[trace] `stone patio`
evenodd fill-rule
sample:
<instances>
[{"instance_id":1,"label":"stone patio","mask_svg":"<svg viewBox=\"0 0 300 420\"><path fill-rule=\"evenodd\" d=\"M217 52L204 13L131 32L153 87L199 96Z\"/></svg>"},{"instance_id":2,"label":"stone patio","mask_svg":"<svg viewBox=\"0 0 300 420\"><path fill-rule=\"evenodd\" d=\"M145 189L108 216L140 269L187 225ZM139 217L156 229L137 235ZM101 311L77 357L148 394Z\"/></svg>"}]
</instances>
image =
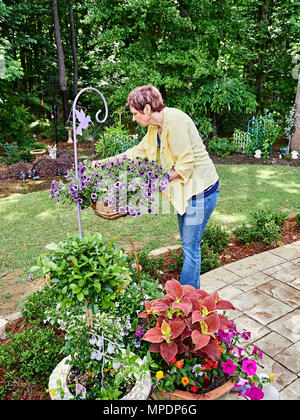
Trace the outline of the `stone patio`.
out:
<instances>
[{"instance_id":1,"label":"stone patio","mask_svg":"<svg viewBox=\"0 0 300 420\"><path fill-rule=\"evenodd\" d=\"M279 392L281 400L300 400L300 240L292 244L280 247L224 266L207 273L201 276L201 288L210 293L217 291L222 299L230 300L235 307L236 311L228 311L229 317L234 320L239 330L245 329L252 332L250 342L263 352L264 373L275 373L274 385ZM241 399L231 392L231 399Z\"/></svg>"}]
</instances>

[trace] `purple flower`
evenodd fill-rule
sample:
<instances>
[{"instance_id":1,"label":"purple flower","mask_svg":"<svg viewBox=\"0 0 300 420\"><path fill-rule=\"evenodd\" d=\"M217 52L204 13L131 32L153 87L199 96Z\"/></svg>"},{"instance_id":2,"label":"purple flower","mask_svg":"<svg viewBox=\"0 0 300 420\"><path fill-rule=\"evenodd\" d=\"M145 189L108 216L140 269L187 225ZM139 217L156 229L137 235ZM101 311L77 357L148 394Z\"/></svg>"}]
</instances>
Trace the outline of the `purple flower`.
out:
<instances>
[{"instance_id":1,"label":"purple flower","mask_svg":"<svg viewBox=\"0 0 300 420\"><path fill-rule=\"evenodd\" d=\"M96 200L97 198L97 194L96 193L92 193L91 196L92 200Z\"/></svg>"},{"instance_id":2,"label":"purple flower","mask_svg":"<svg viewBox=\"0 0 300 420\"><path fill-rule=\"evenodd\" d=\"M243 372L245 372L248 376L252 376L255 375L257 368L257 362L254 360L248 359L244 359L242 364L242 368L241 368Z\"/></svg>"},{"instance_id":3,"label":"purple flower","mask_svg":"<svg viewBox=\"0 0 300 420\"><path fill-rule=\"evenodd\" d=\"M225 362L222 362L222 364L223 372L228 374L229 375L233 375L235 371L237 368L237 366L232 363L234 362L230 359Z\"/></svg>"},{"instance_id":4,"label":"purple flower","mask_svg":"<svg viewBox=\"0 0 300 420\"><path fill-rule=\"evenodd\" d=\"M34 274L30 273L28 275L28 280L32 281L33 279L33 275Z\"/></svg>"}]
</instances>

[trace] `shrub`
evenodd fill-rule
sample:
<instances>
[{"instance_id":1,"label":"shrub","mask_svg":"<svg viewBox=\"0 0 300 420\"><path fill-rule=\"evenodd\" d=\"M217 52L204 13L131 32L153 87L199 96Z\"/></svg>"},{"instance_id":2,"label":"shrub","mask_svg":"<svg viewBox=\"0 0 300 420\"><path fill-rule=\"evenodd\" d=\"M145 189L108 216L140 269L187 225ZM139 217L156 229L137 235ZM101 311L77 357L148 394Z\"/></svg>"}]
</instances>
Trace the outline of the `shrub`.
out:
<instances>
[{"instance_id":1,"label":"shrub","mask_svg":"<svg viewBox=\"0 0 300 420\"><path fill-rule=\"evenodd\" d=\"M299 229L300 228L300 213L296 215L296 225Z\"/></svg>"},{"instance_id":2,"label":"shrub","mask_svg":"<svg viewBox=\"0 0 300 420\"><path fill-rule=\"evenodd\" d=\"M223 229L221 226L214 224L210 224L206 226L206 228L202 237L202 244L206 243L212 252L219 253L223 251L228 247L229 235L229 234L224 227Z\"/></svg>"},{"instance_id":3,"label":"shrub","mask_svg":"<svg viewBox=\"0 0 300 420\"><path fill-rule=\"evenodd\" d=\"M30 271L37 271L41 269L44 275L50 276L50 284L58 300L62 303L62 307L72 307L79 308L88 307L96 314L99 305L105 310L114 307L114 303L117 291L123 291L131 280L127 263L128 259L127 255L120 249L116 247L115 243L102 235L97 233L93 234L86 232L82 238L79 234L71 234L64 240L57 244L53 243L46 246L46 248L53 252L39 256L37 261L38 266L32 267Z\"/></svg>"},{"instance_id":4,"label":"shrub","mask_svg":"<svg viewBox=\"0 0 300 420\"><path fill-rule=\"evenodd\" d=\"M22 161L17 162L19 163L15 163L7 167L7 174L8 178L13 179L19 179L20 177L20 172L23 171L26 175L29 170L32 170L32 164Z\"/></svg>"},{"instance_id":5,"label":"shrub","mask_svg":"<svg viewBox=\"0 0 300 420\"><path fill-rule=\"evenodd\" d=\"M100 137L99 141L95 147L100 159L103 158L117 155L126 151L127 149L136 145L138 141L131 136L126 128L122 124L118 124L115 126L107 127L104 131L104 139Z\"/></svg>"},{"instance_id":6,"label":"shrub","mask_svg":"<svg viewBox=\"0 0 300 420\"><path fill-rule=\"evenodd\" d=\"M56 365L58 360L62 357L61 353L62 349L62 342L51 327L39 328L33 324L31 327L19 333L7 333L8 341L0 346L0 366L4 366L7 370L10 377L32 382L37 383L41 381L46 381Z\"/></svg>"},{"instance_id":7,"label":"shrub","mask_svg":"<svg viewBox=\"0 0 300 420\"><path fill-rule=\"evenodd\" d=\"M211 151L214 151L218 156L222 157L226 157L232 153L238 151L238 146L235 144L230 142L228 138L222 138L216 137L209 140L207 149Z\"/></svg>"},{"instance_id":8,"label":"shrub","mask_svg":"<svg viewBox=\"0 0 300 420\"><path fill-rule=\"evenodd\" d=\"M234 229L233 233L240 242L246 244L250 244L255 242L270 245L274 243L278 243L280 239L280 235L279 232L283 229L284 223L287 218L286 214L282 212L277 213L273 213L263 209L259 209L259 210L250 214L250 223L248 224L244 223L240 226Z\"/></svg>"},{"instance_id":9,"label":"shrub","mask_svg":"<svg viewBox=\"0 0 300 420\"><path fill-rule=\"evenodd\" d=\"M46 318L45 312L51 309L56 307L56 303L54 291L50 287L46 286L41 290L36 291L27 296L24 301L22 305L21 312L22 317L28 322L33 320L37 320L42 321Z\"/></svg>"}]
</instances>

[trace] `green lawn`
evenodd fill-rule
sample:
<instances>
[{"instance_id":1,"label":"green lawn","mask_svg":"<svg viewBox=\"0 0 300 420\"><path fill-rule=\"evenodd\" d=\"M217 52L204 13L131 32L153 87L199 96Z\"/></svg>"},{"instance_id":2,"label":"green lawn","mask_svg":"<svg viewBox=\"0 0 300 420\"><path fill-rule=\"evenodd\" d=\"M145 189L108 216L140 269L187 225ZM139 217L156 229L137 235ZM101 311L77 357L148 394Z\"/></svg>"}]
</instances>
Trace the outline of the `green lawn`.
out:
<instances>
[{"instance_id":1,"label":"green lawn","mask_svg":"<svg viewBox=\"0 0 300 420\"><path fill-rule=\"evenodd\" d=\"M30 266L34 264L37 256L45 251L44 247L47 243L60 241L69 233L78 232L77 208L64 209L49 199L49 191L42 191L23 195L15 194L0 200L0 235L2 247L0 258L0 275L4 270L11 272L17 269L23 269L27 271ZM237 225L246 220L250 212L260 207L274 211L300 212L300 168L280 166L248 165L216 165L221 181L221 192L218 206L213 214L211 221L230 228ZM178 231L176 214L167 214L156 216L146 215L136 219L128 217L113 221L108 221L95 216L91 208L82 212L82 222L83 230L96 231L112 236L124 247L129 249L129 235L131 234L139 249L147 247L152 249L164 245L171 245L179 242L176 238Z\"/></svg>"}]
</instances>

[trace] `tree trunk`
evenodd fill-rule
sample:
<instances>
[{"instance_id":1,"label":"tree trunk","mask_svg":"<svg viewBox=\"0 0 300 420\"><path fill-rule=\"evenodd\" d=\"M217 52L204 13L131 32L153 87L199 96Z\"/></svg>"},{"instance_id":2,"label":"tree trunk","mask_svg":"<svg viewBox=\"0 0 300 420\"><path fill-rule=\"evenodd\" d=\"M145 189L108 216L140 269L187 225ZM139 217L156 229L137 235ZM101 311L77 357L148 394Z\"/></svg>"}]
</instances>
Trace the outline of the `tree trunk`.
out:
<instances>
[{"instance_id":1,"label":"tree trunk","mask_svg":"<svg viewBox=\"0 0 300 420\"><path fill-rule=\"evenodd\" d=\"M258 25L265 25L261 32L262 36L260 48L260 52L258 56L258 62L256 74L255 88L256 90L256 97L259 107L261 104L261 100L263 84L264 74L264 67L265 53L267 48L268 26L267 24L268 20L269 10L270 4L270 0L264 0L264 3L258 6Z\"/></svg>"},{"instance_id":2,"label":"tree trunk","mask_svg":"<svg viewBox=\"0 0 300 420\"><path fill-rule=\"evenodd\" d=\"M295 106L295 120L294 122L295 130L291 140L290 147L291 151L296 150L294 151L298 151L300 154L300 72L299 70L297 89L296 93Z\"/></svg>"},{"instance_id":3,"label":"tree trunk","mask_svg":"<svg viewBox=\"0 0 300 420\"><path fill-rule=\"evenodd\" d=\"M64 112L64 119L66 123L68 116L68 111L67 90L66 73L64 57L60 30L59 19L58 13L57 0L52 0L52 7L54 23L55 41L56 41L58 61L59 81L60 88L62 97L63 108Z\"/></svg>"},{"instance_id":4,"label":"tree trunk","mask_svg":"<svg viewBox=\"0 0 300 420\"><path fill-rule=\"evenodd\" d=\"M71 41L73 60L73 81L74 87L73 85L74 93L74 100L78 92L78 66L77 55L76 36L74 19L74 15L72 5L72 0L70 3L69 9L70 17L71 37Z\"/></svg>"}]
</instances>

